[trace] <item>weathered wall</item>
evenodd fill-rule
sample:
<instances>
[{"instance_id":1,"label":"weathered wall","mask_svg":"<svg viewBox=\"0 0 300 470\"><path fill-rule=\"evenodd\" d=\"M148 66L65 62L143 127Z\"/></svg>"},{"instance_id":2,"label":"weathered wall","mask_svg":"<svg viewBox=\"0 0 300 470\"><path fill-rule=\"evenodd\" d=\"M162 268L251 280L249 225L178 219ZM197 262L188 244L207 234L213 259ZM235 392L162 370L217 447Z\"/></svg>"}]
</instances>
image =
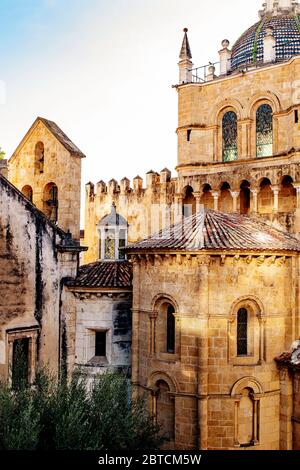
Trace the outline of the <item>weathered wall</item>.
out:
<instances>
[{"instance_id":1,"label":"weathered wall","mask_svg":"<svg viewBox=\"0 0 300 470\"><path fill-rule=\"evenodd\" d=\"M127 369L131 367L131 318L132 296L130 292L120 292L112 290L108 291L99 289L95 290L75 290L70 287L64 291L63 311L66 325L67 348L68 354L67 360L68 366L68 372L72 370L74 366L79 366L83 369L90 375L101 373L114 367ZM106 360L98 360L94 358L95 354L95 331L107 331L107 353Z\"/></svg>"},{"instance_id":2,"label":"weathered wall","mask_svg":"<svg viewBox=\"0 0 300 470\"><path fill-rule=\"evenodd\" d=\"M80 210L81 162L81 158L72 156L53 135L40 120L34 128L26 140L9 162L9 180L21 191L27 185L31 186L33 190L33 202L39 209L43 211L44 203L44 190L47 184L52 183L56 184L58 191L58 226L66 231L70 230L74 239L79 240L80 220ZM35 171L35 147L38 142L44 143L44 171L41 173Z\"/></svg>"},{"instance_id":3,"label":"weathered wall","mask_svg":"<svg viewBox=\"0 0 300 470\"><path fill-rule=\"evenodd\" d=\"M195 448L224 449L233 448L242 443L244 428L242 415L244 406L240 400L240 394L245 390L251 389L255 400L259 402L260 415L257 433L256 449L279 449L280 393L279 375L273 358L290 345L292 324L295 320L295 284L290 282L293 267L291 258L277 257L215 256L183 257L179 256L162 256L134 261L133 340L133 383L141 385L141 391L148 387L155 392L157 381L162 380L167 383L175 401L175 446L182 449ZM236 357L236 314L240 307L246 307L251 313L249 352L247 357ZM175 355L166 354L166 323L161 319L160 298L170 302L175 306L177 347Z\"/></svg>"},{"instance_id":4,"label":"weathered wall","mask_svg":"<svg viewBox=\"0 0 300 470\"><path fill-rule=\"evenodd\" d=\"M59 360L59 311L60 283L63 267L60 257L56 250L56 244L60 243L63 235L40 214L19 192L4 179L0 177L0 245L1 249L0 264L0 294L2 299L0 309L0 373L1 377L7 377L9 366L9 332L19 331L33 327L38 333L36 348L36 357L32 358L33 362L48 364L51 369L57 373ZM76 261L72 264L77 266Z\"/></svg>"}]
</instances>

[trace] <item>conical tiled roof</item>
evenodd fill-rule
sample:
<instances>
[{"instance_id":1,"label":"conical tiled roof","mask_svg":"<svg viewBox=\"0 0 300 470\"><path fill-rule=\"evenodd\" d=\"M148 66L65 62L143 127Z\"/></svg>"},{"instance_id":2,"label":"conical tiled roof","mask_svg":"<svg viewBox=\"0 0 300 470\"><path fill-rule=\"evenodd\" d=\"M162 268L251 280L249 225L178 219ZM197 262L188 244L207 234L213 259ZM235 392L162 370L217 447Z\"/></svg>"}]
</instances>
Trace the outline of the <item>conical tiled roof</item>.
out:
<instances>
[{"instance_id":1,"label":"conical tiled roof","mask_svg":"<svg viewBox=\"0 0 300 470\"><path fill-rule=\"evenodd\" d=\"M178 250L187 251L210 250L255 251L272 251L276 252L280 251L293 251L300 252L300 242L296 238L289 234L276 229L261 221L244 215L223 213L206 209L196 214L186 218L181 222L143 241L129 245L126 251L147 250Z\"/></svg>"},{"instance_id":2,"label":"conical tiled roof","mask_svg":"<svg viewBox=\"0 0 300 470\"><path fill-rule=\"evenodd\" d=\"M113 203L110 214L107 215L99 222L99 226L127 226L128 224L125 218L116 212L116 205Z\"/></svg>"},{"instance_id":3,"label":"conical tiled roof","mask_svg":"<svg viewBox=\"0 0 300 470\"><path fill-rule=\"evenodd\" d=\"M185 59L192 59L192 55L190 46L188 36L187 34L188 30L186 27L184 30L184 37L181 50L180 53L180 59L184 60Z\"/></svg>"}]
</instances>

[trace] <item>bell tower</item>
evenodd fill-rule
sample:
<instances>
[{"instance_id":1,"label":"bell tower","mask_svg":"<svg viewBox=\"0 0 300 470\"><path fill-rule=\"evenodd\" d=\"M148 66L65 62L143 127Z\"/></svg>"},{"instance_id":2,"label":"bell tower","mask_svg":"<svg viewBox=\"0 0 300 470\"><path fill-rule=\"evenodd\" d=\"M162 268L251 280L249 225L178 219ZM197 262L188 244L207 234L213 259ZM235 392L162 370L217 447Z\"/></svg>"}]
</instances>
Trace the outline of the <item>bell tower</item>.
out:
<instances>
[{"instance_id":1,"label":"bell tower","mask_svg":"<svg viewBox=\"0 0 300 470\"><path fill-rule=\"evenodd\" d=\"M81 176L81 161L85 156L78 148L54 122L38 117L9 160L9 179L24 195L31 202L53 222L66 232L70 231L74 240L80 240L80 198Z\"/></svg>"}]
</instances>

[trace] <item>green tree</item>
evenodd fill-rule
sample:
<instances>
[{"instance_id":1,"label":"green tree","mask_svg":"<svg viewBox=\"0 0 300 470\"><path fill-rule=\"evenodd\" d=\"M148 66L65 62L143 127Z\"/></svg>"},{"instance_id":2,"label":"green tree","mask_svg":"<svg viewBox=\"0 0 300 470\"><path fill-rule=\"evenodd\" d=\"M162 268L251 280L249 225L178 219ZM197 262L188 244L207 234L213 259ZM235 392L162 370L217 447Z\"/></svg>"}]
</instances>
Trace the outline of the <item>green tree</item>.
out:
<instances>
[{"instance_id":1,"label":"green tree","mask_svg":"<svg viewBox=\"0 0 300 470\"><path fill-rule=\"evenodd\" d=\"M5 383L0 384L0 450L97 450L101 451L118 450L156 450L161 442L159 435L159 428L153 421L147 410L143 399L131 400L130 385L124 373L112 372L89 379L84 375L75 373L70 381L63 380L59 383L46 370L38 373L34 384L30 387L22 380L20 386L12 388Z\"/></svg>"},{"instance_id":2,"label":"green tree","mask_svg":"<svg viewBox=\"0 0 300 470\"><path fill-rule=\"evenodd\" d=\"M6 154L5 153L0 146L0 160L4 159Z\"/></svg>"}]
</instances>

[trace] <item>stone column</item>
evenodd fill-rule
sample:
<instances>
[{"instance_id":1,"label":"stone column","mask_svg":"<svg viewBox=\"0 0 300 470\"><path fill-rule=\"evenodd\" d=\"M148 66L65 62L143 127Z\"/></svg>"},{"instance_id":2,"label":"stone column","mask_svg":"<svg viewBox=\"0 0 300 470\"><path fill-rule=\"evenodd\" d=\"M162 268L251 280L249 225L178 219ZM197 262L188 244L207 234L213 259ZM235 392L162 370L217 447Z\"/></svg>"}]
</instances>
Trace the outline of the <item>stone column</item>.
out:
<instances>
[{"instance_id":1,"label":"stone column","mask_svg":"<svg viewBox=\"0 0 300 470\"><path fill-rule=\"evenodd\" d=\"M199 313L200 311L199 324L198 351L198 428L199 432L198 441L198 445L199 449L204 450L208 448L208 369L208 329L209 307L209 288L210 260L210 256L199 256L198 259L199 273L199 277L202 287L198 302L199 302Z\"/></svg>"},{"instance_id":2,"label":"stone column","mask_svg":"<svg viewBox=\"0 0 300 470\"><path fill-rule=\"evenodd\" d=\"M293 185L296 190L297 202L297 209L300 209L300 183L297 183Z\"/></svg>"},{"instance_id":3,"label":"stone column","mask_svg":"<svg viewBox=\"0 0 300 470\"><path fill-rule=\"evenodd\" d=\"M213 194L212 195L214 199L214 210L217 211L218 211L218 204L219 196L219 192L215 191L211 193Z\"/></svg>"},{"instance_id":4,"label":"stone column","mask_svg":"<svg viewBox=\"0 0 300 470\"><path fill-rule=\"evenodd\" d=\"M196 213L199 213L201 210L201 205L202 207L201 201L202 193L200 192L194 192L194 196L196 200Z\"/></svg>"},{"instance_id":5,"label":"stone column","mask_svg":"<svg viewBox=\"0 0 300 470\"><path fill-rule=\"evenodd\" d=\"M156 352L155 344L156 330L156 326L157 312L154 312L149 315L150 323L150 337L149 352L150 356L154 356Z\"/></svg>"},{"instance_id":6,"label":"stone column","mask_svg":"<svg viewBox=\"0 0 300 470\"><path fill-rule=\"evenodd\" d=\"M131 349L132 353L132 385L138 385L139 381L139 348L141 339L139 334L140 322L140 289L141 285L140 272L140 265L136 257L132 257L133 269L133 295L132 324L132 345ZM133 388L133 396L137 396L138 390Z\"/></svg>"},{"instance_id":7,"label":"stone column","mask_svg":"<svg viewBox=\"0 0 300 470\"><path fill-rule=\"evenodd\" d=\"M240 194L240 192L238 191L231 191L231 193L233 200L233 212L238 212L237 204L238 202L238 198Z\"/></svg>"},{"instance_id":8,"label":"stone column","mask_svg":"<svg viewBox=\"0 0 300 470\"><path fill-rule=\"evenodd\" d=\"M278 186L272 186L271 188L273 192L274 196L273 211L275 213L277 213L279 209L279 195L280 187Z\"/></svg>"},{"instance_id":9,"label":"stone column","mask_svg":"<svg viewBox=\"0 0 300 470\"><path fill-rule=\"evenodd\" d=\"M259 405L260 401L259 398L258 398L253 395L252 397L253 403L253 439L252 444L254 445L258 445L259 441Z\"/></svg>"},{"instance_id":10,"label":"stone column","mask_svg":"<svg viewBox=\"0 0 300 470\"><path fill-rule=\"evenodd\" d=\"M240 399L236 397L234 401L234 447L238 448L240 445L238 437L239 431L239 409Z\"/></svg>"},{"instance_id":11,"label":"stone column","mask_svg":"<svg viewBox=\"0 0 300 470\"><path fill-rule=\"evenodd\" d=\"M257 213L258 211L258 189L251 189L251 191L253 198L253 203L252 212Z\"/></svg>"}]
</instances>

